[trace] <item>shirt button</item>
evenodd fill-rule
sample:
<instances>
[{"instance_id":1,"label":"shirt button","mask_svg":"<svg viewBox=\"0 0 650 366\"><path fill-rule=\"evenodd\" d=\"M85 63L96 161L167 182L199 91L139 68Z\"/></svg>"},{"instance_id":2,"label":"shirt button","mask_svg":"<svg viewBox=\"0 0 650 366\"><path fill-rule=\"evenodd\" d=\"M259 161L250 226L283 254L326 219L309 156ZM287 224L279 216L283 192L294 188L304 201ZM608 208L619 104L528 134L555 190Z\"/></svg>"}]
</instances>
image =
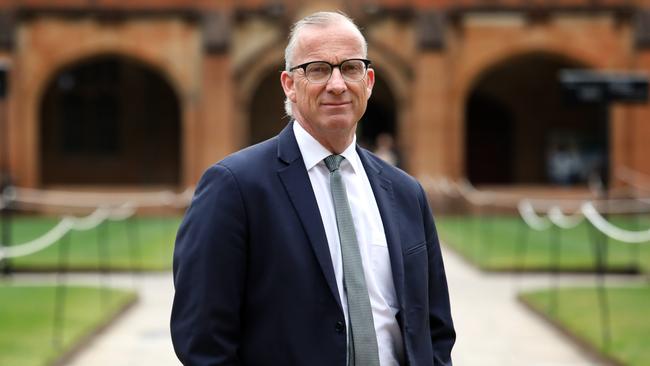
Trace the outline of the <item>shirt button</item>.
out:
<instances>
[{"instance_id":1,"label":"shirt button","mask_svg":"<svg viewBox=\"0 0 650 366\"><path fill-rule=\"evenodd\" d=\"M335 326L335 330L337 333L341 333L345 331L345 326L344 322L340 321L338 321Z\"/></svg>"}]
</instances>

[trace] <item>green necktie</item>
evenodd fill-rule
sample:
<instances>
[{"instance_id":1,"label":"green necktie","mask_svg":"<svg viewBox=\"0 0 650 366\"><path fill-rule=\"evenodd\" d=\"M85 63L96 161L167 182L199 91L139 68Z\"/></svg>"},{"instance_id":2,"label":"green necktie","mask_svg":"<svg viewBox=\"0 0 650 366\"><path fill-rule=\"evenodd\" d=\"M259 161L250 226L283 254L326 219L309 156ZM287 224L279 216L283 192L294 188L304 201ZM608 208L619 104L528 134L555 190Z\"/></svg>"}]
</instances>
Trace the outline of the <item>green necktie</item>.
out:
<instances>
[{"instance_id":1,"label":"green necktie","mask_svg":"<svg viewBox=\"0 0 650 366\"><path fill-rule=\"evenodd\" d=\"M350 324L348 353L350 366L379 366L378 348L371 306L363 270L363 266L357 240L353 221L344 184L339 169L340 164L344 158L339 155L331 155L323 160L330 171L330 186L339 234L343 267L343 280L345 292L347 296L348 312Z\"/></svg>"}]
</instances>

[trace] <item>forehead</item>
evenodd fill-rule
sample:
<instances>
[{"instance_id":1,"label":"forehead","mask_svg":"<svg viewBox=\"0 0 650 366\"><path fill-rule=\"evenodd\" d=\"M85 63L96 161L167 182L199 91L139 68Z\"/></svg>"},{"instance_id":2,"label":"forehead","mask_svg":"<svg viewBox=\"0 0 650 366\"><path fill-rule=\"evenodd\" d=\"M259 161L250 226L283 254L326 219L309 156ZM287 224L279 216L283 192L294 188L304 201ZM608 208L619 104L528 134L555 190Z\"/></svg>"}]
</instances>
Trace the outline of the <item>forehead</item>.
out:
<instances>
[{"instance_id":1,"label":"forehead","mask_svg":"<svg viewBox=\"0 0 650 366\"><path fill-rule=\"evenodd\" d=\"M346 22L341 21L329 24L325 26L309 25L303 28L299 35L296 50L294 55L295 63L299 63L317 60L321 60L335 62L349 58L355 58L366 57L363 53L363 38L359 31L352 25Z\"/></svg>"}]
</instances>

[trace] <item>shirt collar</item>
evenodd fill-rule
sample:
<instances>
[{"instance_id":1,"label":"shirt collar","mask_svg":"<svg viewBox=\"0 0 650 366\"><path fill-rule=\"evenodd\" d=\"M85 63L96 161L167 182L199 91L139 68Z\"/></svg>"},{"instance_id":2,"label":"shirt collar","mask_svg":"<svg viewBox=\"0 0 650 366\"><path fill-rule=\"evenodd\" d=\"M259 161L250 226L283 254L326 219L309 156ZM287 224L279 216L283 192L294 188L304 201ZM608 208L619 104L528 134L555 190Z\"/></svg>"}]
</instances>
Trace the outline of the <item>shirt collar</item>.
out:
<instances>
[{"instance_id":1,"label":"shirt collar","mask_svg":"<svg viewBox=\"0 0 650 366\"><path fill-rule=\"evenodd\" d=\"M293 131L306 167L307 171L311 170L313 167L322 162L324 164L323 159L332 154L332 153L324 147L296 121L293 122ZM356 151L356 135L354 135L352 143L340 154L345 158L344 165L346 160L355 172L359 171L361 164L359 157Z\"/></svg>"}]
</instances>

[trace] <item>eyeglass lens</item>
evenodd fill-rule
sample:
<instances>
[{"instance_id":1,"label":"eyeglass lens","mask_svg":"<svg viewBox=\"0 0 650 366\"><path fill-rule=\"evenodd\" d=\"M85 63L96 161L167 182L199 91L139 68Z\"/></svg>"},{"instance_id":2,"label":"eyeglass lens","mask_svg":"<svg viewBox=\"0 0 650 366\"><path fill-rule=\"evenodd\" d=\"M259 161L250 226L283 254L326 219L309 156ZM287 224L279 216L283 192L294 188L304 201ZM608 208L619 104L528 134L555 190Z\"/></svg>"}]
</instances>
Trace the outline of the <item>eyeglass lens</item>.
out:
<instances>
[{"instance_id":1,"label":"eyeglass lens","mask_svg":"<svg viewBox=\"0 0 650 366\"><path fill-rule=\"evenodd\" d=\"M360 60L346 60L339 67L342 77L347 81L359 81L365 77L366 67L364 62ZM323 62L316 62L308 65L305 71L306 76L309 81L317 83L328 81L333 70L330 64Z\"/></svg>"}]
</instances>

